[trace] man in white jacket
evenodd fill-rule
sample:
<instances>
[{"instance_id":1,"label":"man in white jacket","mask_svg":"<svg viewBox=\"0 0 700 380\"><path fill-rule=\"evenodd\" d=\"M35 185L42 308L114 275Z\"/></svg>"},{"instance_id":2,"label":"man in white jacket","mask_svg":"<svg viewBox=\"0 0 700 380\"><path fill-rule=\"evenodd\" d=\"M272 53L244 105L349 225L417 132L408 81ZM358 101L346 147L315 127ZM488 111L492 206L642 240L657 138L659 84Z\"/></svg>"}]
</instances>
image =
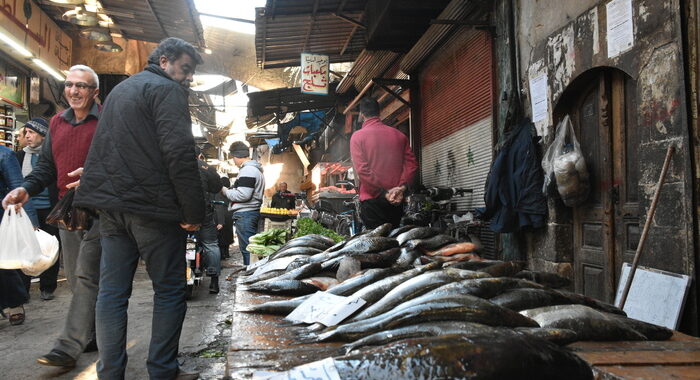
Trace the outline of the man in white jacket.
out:
<instances>
[{"instance_id":1,"label":"man in white jacket","mask_svg":"<svg viewBox=\"0 0 700 380\"><path fill-rule=\"evenodd\" d=\"M231 202L229 210L233 211L233 220L239 243L239 247L243 257L244 265L248 265L250 255L247 249L250 237L257 233L258 224L265 185L262 166L257 161L250 159L250 148L242 140L232 143L229 150L235 164L241 169L231 189L224 189L224 194Z\"/></svg>"}]
</instances>

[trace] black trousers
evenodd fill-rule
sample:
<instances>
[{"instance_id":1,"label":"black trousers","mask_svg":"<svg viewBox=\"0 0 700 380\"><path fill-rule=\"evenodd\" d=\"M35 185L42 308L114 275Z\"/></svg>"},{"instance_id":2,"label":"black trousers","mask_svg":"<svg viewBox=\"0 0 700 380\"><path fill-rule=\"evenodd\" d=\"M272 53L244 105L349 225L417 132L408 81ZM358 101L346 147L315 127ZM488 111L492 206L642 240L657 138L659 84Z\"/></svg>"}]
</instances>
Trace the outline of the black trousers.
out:
<instances>
[{"instance_id":1,"label":"black trousers","mask_svg":"<svg viewBox=\"0 0 700 380\"><path fill-rule=\"evenodd\" d=\"M53 293L57 287L57 280L60 264L60 258L55 264L45 271L39 276L40 282L40 291L47 291ZM56 237L60 241L57 227L46 224L46 219L51 210L52 209L36 209L39 222L39 227L46 232ZM20 271L20 273L25 287L28 293L29 292L31 283L31 276L26 275Z\"/></svg>"},{"instance_id":2,"label":"black trousers","mask_svg":"<svg viewBox=\"0 0 700 380\"><path fill-rule=\"evenodd\" d=\"M391 223L394 229L395 228L399 227L401 219L403 215L403 203L397 206L393 205L387 201L383 195L377 198L369 199L361 202L360 205L361 218L364 225L367 229L373 229L385 223Z\"/></svg>"}]
</instances>

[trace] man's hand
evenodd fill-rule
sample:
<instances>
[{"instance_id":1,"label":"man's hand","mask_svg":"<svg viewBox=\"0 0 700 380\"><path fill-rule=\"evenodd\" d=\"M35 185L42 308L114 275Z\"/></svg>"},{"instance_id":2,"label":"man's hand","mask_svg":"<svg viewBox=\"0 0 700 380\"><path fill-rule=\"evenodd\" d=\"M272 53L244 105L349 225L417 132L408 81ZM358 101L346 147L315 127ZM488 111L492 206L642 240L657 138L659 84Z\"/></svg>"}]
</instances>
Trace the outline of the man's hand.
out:
<instances>
[{"instance_id":1,"label":"man's hand","mask_svg":"<svg viewBox=\"0 0 700 380\"><path fill-rule=\"evenodd\" d=\"M189 232L193 232L199 230L201 224L196 224L180 223L181 228Z\"/></svg>"},{"instance_id":2,"label":"man's hand","mask_svg":"<svg viewBox=\"0 0 700 380\"><path fill-rule=\"evenodd\" d=\"M217 230L221 230L224 226L221 224L217 224L216 227Z\"/></svg>"},{"instance_id":3,"label":"man's hand","mask_svg":"<svg viewBox=\"0 0 700 380\"><path fill-rule=\"evenodd\" d=\"M403 201L404 197L404 193L406 189L405 186L400 186L390 189L385 195L386 199L393 205L398 205Z\"/></svg>"},{"instance_id":4,"label":"man's hand","mask_svg":"<svg viewBox=\"0 0 700 380\"><path fill-rule=\"evenodd\" d=\"M67 174L70 177L80 177L83 173L83 167L81 167ZM76 187L78 187L80 183L80 179L77 180L77 181L67 184L66 187L68 189Z\"/></svg>"},{"instance_id":5,"label":"man's hand","mask_svg":"<svg viewBox=\"0 0 700 380\"><path fill-rule=\"evenodd\" d=\"M7 209L8 205L15 205L15 210L18 211L28 201L30 197L26 190L22 187L18 187L8 193L2 201L2 205L3 209Z\"/></svg>"}]
</instances>

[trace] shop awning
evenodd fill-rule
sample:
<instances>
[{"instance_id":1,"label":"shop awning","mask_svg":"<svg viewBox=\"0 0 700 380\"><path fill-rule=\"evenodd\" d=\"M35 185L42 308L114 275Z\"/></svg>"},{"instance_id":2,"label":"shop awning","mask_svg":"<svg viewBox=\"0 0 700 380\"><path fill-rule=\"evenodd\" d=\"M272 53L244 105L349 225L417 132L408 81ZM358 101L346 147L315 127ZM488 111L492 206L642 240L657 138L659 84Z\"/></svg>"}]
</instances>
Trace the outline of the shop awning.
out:
<instances>
[{"instance_id":1,"label":"shop awning","mask_svg":"<svg viewBox=\"0 0 700 380\"><path fill-rule=\"evenodd\" d=\"M299 66L301 52L307 52L329 55L331 63L348 62L355 60L366 44L364 29L362 22L366 0L268 0L265 8L259 8L256 17L256 33L255 40L257 63L262 68Z\"/></svg>"},{"instance_id":2,"label":"shop awning","mask_svg":"<svg viewBox=\"0 0 700 380\"><path fill-rule=\"evenodd\" d=\"M192 0L100 0L105 13L116 23L109 29L113 32L120 32L124 38L129 39L153 42L158 42L167 37L177 37L189 42L196 46L203 48L205 44L202 26L199 19L199 15ZM37 0L38 5L46 12L62 27L71 25L61 20L61 15L76 6L58 4L45 0Z\"/></svg>"},{"instance_id":3,"label":"shop awning","mask_svg":"<svg viewBox=\"0 0 700 380\"><path fill-rule=\"evenodd\" d=\"M248 107L248 118L262 117L274 113L299 112L299 111L324 109L334 107L336 103L335 87L335 83L331 83L328 95L317 95L303 94L299 87L293 88L285 88L256 92L248 93L249 100Z\"/></svg>"}]
</instances>

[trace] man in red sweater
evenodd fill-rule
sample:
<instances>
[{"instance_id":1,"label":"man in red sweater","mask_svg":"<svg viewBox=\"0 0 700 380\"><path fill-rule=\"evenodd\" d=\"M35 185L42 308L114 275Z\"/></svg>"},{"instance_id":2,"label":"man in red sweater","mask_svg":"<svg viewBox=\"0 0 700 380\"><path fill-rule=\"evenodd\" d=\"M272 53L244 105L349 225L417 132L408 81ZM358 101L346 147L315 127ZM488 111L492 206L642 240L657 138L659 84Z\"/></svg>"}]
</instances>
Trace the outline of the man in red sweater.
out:
<instances>
[{"instance_id":1,"label":"man in red sweater","mask_svg":"<svg viewBox=\"0 0 700 380\"><path fill-rule=\"evenodd\" d=\"M52 118L37 164L21 186L8 193L2 202L4 209L12 204L21 205L27 202L31 196L39 194L52 183L57 185L59 199L63 198L70 188L77 186L96 129L100 111L95 101L99 92L99 77L89 66L77 65L70 68L64 84L64 96L71 107ZM73 295L64 328L53 349L47 354L37 359L40 364L69 368L74 367L77 359L83 351L93 351L97 349L95 341L95 306L99 281L99 268L101 253L99 227L97 218L89 230L59 231L61 241L65 273Z\"/></svg>"},{"instance_id":2,"label":"man in red sweater","mask_svg":"<svg viewBox=\"0 0 700 380\"><path fill-rule=\"evenodd\" d=\"M360 118L363 122L362 128L351 136L350 151L356 175L359 180L360 208L361 217L366 228L374 228L387 222L392 224L394 228L398 227L403 213L403 203L405 191L414 178L418 165L407 138L404 134L396 129L383 124L379 118L379 106L376 100L370 97L365 97L360 102Z\"/></svg>"}]
</instances>

